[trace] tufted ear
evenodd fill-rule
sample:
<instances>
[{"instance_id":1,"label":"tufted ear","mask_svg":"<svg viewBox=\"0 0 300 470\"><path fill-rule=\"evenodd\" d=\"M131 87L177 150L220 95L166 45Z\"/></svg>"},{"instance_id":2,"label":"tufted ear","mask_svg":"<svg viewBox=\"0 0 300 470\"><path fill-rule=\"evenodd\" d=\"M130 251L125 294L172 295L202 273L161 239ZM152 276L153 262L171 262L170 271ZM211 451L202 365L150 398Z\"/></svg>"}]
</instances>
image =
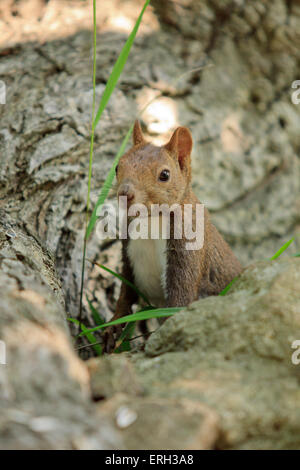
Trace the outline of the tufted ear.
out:
<instances>
[{"instance_id":1,"label":"tufted ear","mask_svg":"<svg viewBox=\"0 0 300 470\"><path fill-rule=\"evenodd\" d=\"M185 127L178 127L174 132L169 142L164 146L168 151L176 156L178 160L181 169L183 170L185 169L190 174L190 163L191 161L190 156L192 149L193 142L192 140L192 136L189 130Z\"/></svg>"},{"instance_id":2,"label":"tufted ear","mask_svg":"<svg viewBox=\"0 0 300 470\"><path fill-rule=\"evenodd\" d=\"M140 124L140 123L137 119L134 124L133 135L133 143L134 145L138 145L144 143L145 143L144 137L142 131Z\"/></svg>"}]
</instances>

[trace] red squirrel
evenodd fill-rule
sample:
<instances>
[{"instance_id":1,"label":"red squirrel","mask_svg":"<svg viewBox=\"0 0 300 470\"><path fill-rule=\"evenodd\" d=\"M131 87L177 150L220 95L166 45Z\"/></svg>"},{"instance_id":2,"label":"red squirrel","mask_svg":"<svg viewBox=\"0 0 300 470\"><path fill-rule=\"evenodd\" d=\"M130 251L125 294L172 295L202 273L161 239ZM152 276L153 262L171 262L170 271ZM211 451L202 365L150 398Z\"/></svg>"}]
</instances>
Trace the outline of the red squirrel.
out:
<instances>
[{"instance_id":1,"label":"red squirrel","mask_svg":"<svg viewBox=\"0 0 300 470\"><path fill-rule=\"evenodd\" d=\"M208 210L204 208L204 241L201 249L186 250L186 238L176 239L171 229L170 239L122 239L122 275L138 287L149 299L152 305L163 307L185 306L202 297L219 294L243 268L219 232L211 222ZM191 154L193 142L190 131L185 127L178 127L167 144L159 147L147 142L144 138L140 124L136 120L133 132L133 147L121 157L116 170L118 197L123 196L127 198L128 207L135 203L143 204L148 208L154 204L178 204L182 209L186 203L192 206L192 217L194 221L196 203L200 204L191 187ZM112 321L132 313L131 306L138 301L137 293L123 282ZM110 352L114 349L116 337L120 334L122 327L109 327L104 334L104 347L106 352Z\"/></svg>"}]
</instances>

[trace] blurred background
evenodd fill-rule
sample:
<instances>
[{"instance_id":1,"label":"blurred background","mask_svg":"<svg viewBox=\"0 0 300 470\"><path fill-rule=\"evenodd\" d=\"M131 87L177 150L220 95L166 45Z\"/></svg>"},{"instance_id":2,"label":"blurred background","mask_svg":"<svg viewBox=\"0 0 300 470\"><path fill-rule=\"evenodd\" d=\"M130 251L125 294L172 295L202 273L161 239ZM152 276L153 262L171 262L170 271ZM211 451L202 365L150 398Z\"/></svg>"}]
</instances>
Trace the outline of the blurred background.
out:
<instances>
[{"instance_id":1,"label":"blurred background","mask_svg":"<svg viewBox=\"0 0 300 470\"><path fill-rule=\"evenodd\" d=\"M145 14L137 37L118 85L96 130L91 202L96 202L100 189L123 138L139 111L152 100L140 119L147 138L157 144L165 143L178 124L189 127L194 138L193 161L193 186L198 197L210 210L214 222L243 264L271 257L292 235L297 238L285 254L299 252L300 212L300 106L292 103L292 82L300 78L300 1L290 0L153 0ZM0 78L6 87L6 104L0 106L0 205L7 213L22 220L27 229L53 252L66 295L67 309L74 317L78 314L83 232L84 228L92 96L92 2L88 0L0 0ZM113 66L135 22L144 2L140 0L98 0L97 5L97 104ZM108 317L114 309L119 284L111 275L87 268L86 291L100 311ZM120 242L99 242L95 236L89 241L87 257L118 270L120 266Z\"/></svg>"}]
</instances>

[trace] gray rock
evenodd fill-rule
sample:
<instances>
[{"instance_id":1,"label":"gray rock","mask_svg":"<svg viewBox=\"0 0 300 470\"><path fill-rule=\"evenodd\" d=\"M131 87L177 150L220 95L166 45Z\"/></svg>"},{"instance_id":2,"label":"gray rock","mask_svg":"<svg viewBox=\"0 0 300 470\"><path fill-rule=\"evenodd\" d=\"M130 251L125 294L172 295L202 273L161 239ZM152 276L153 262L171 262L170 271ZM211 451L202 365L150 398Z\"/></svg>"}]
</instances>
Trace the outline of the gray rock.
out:
<instances>
[{"instance_id":1,"label":"gray rock","mask_svg":"<svg viewBox=\"0 0 300 470\"><path fill-rule=\"evenodd\" d=\"M300 259L287 259L279 261L256 263L246 269L226 296L211 297L199 301L166 320L160 328L150 336L143 353L131 353L121 362L114 357L94 360L92 371L92 390L94 394L100 392L109 402L99 406L107 414L106 406L117 407L119 392L126 393L126 406L134 407L134 403L140 403L139 408L143 411L143 399L147 410L149 401L160 403L162 420L170 423L170 429L180 428L180 435L170 432L163 442L164 448L185 446L189 448L191 441L194 448L203 448L203 442L192 441L197 432L188 419L188 413L182 410L179 417L174 416L168 403L177 400L180 407L187 400L206 409L215 415L212 426L198 419L198 430L212 436L208 448L235 449L296 449L300 447L299 365L292 364L293 342L299 339L300 315L300 295L299 291ZM123 437L129 448L139 447L137 436L148 435L143 442L146 448L153 448L158 443L150 421L141 413L140 420L122 431ZM126 375L126 369L131 371L131 383L136 385L125 390L120 384L124 382L120 380L104 392L101 383L107 384L111 377Z\"/></svg>"}]
</instances>

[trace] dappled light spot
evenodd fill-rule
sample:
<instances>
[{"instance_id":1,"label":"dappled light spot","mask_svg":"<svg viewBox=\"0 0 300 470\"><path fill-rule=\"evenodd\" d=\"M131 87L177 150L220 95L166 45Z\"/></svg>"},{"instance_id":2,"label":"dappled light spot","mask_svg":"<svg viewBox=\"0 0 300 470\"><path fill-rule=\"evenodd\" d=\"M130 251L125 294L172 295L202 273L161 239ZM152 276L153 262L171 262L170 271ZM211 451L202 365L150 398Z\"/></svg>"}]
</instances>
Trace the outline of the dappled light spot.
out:
<instances>
[{"instance_id":1,"label":"dappled light spot","mask_svg":"<svg viewBox=\"0 0 300 470\"><path fill-rule=\"evenodd\" d=\"M15 294L16 296L20 297L25 300L29 301L32 304L39 308L43 308L45 306L46 302L44 297L33 290L27 289L28 290L16 291Z\"/></svg>"},{"instance_id":2,"label":"dappled light spot","mask_svg":"<svg viewBox=\"0 0 300 470\"><path fill-rule=\"evenodd\" d=\"M152 140L156 145L160 145L164 144L167 137L170 137L171 132L175 127L179 125L178 120L177 105L171 98L158 96L156 99L155 94L149 97L149 93L143 91L144 95L140 96L138 101L140 110L141 110L149 103L146 109L142 115L142 118L146 126L148 133L155 136Z\"/></svg>"},{"instance_id":3,"label":"dappled light spot","mask_svg":"<svg viewBox=\"0 0 300 470\"><path fill-rule=\"evenodd\" d=\"M129 33L130 33L134 25L134 21L131 19L123 15L120 15L115 17L111 17L109 20L109 25L113 26L113 29L115 29Z\"/></svg>"},{"instance_id":4,"label":"dappled light spot","mask_svg":"<svg viewBox=\"0 0 300 470\"><path fill-rule=\"evenodd\" d=\"M240 127L238 116L235 114L231 114L222 122L221 139L224 151L227 152L238 153L243 152L247 149L248 145L248 140L244 134Z\"/></svg>"}]
</instances>

